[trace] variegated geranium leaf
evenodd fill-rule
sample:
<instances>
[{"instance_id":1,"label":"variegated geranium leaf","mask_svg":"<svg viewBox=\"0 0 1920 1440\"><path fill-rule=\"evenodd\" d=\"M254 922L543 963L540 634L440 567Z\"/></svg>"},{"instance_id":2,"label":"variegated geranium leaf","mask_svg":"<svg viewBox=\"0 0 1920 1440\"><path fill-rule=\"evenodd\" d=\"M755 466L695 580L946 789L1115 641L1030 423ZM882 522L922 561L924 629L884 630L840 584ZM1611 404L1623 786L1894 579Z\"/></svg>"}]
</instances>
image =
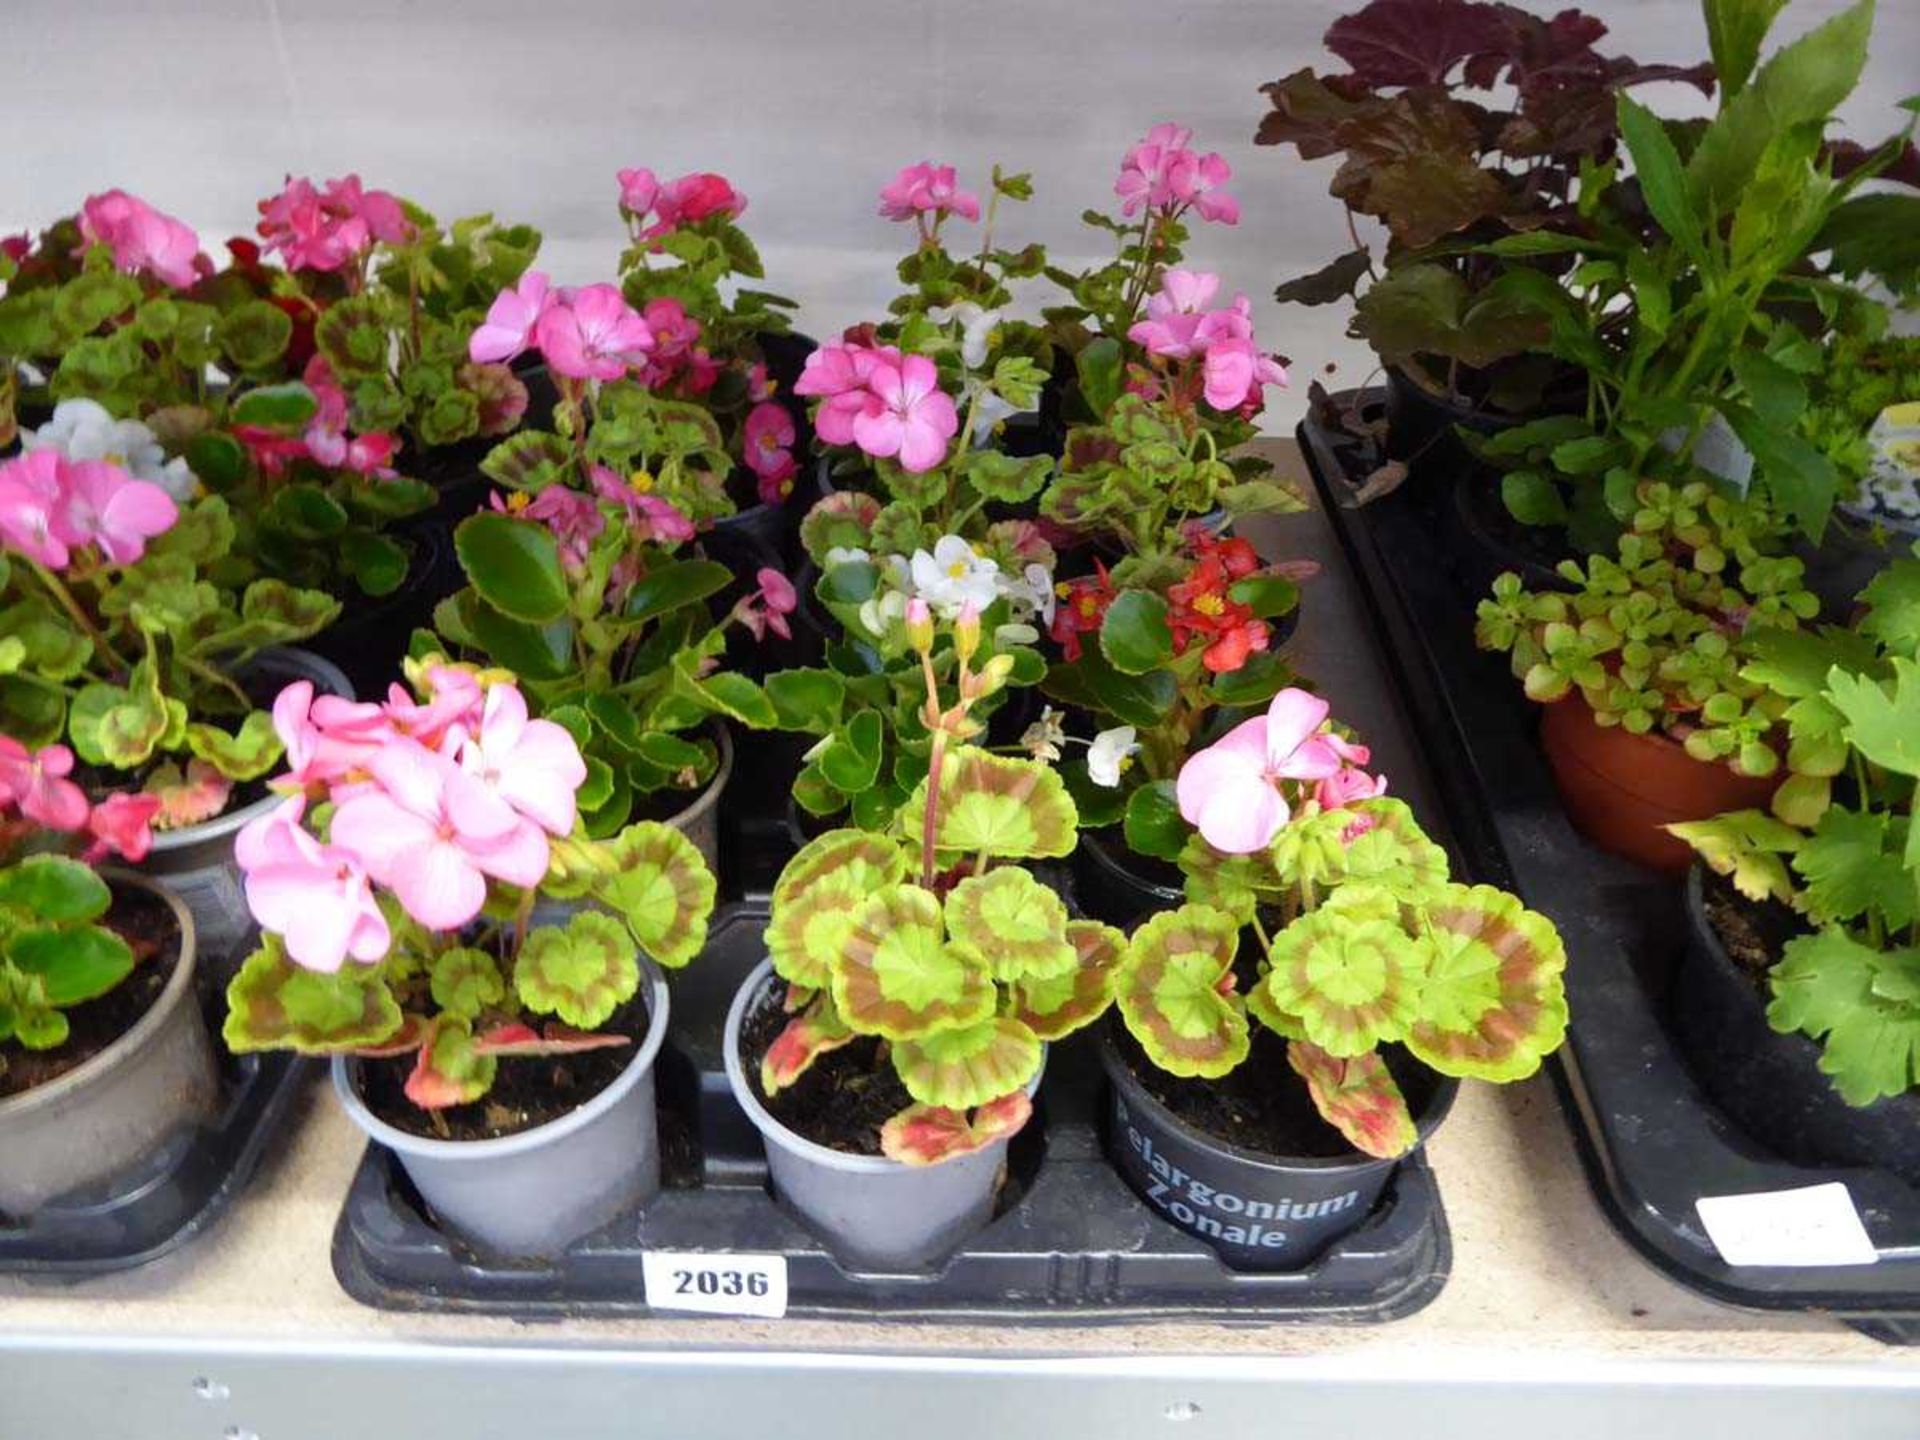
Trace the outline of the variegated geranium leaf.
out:
<instances>
[{"instance_id":1,"label":"variegated geranium leaf","mask_svg":"<svg viewBox=\"0 0 1920 1440\"><path fill-rule=\"evenodd\" d=\"M1075 846L1079 822L1077 809L1058 772L1037 761L998 756L976 747L961 747L943 757L935 845L944 854L1017 860L1067 856ZM923 778L900 810L896 824L902 834L917 835L923 822L928 784Z\"/></svg>"},{"instance_id":2,"label":"variegated geranium leaf","mask_svg":"<svg viewBox=\"0 0 1920 1440\"><path fill-rule=\"evenodd\" d=\"M1197 832L1188 837L1177 863L1185 878L1184 889L1187 901L1225 911L1243 926L1251 922L1260 900L1260 885L1271 891L1278 886L1269 858L1265 854L1227 855L1213 849Z\"/></svg>"},{"instance_id":3,"label":"variegated geranium leaf","mask_svg":"<svg viewBox=\"0 0 1920 1440\"><path fill-rule=\"evenodd\" d=\"M439 1012L470 1020L477 1018L484 1009L499 1005L506 997L506 987L494 957L485 951L468 947L454 947L433 956L429 973L431 994Z\"/></svg>"},{"instance_id":4,"label":"variegated geranium leaf","mask_svg":"<svg viewBox=\"0 0 1920 1440\"><path fill-rule=\"evenodd\" d=\"M944 906L949 941L987 967L995 980L1008 982L1071 975L1079 959L1067 936L1068 912L1059 895L1019 867L1006 867L963 879L948 893Z\"/></svg>"},{"instance_id":5,"label":"variegated geranium leaf","mask_svg":"<svg viewBox=\"0 0 1920 1440\"><path fill-rule=\"evenodd\" d=\"M855 1031L898 1041L914 1039L987 1020L994 1011L996 992L986 966L946 942L941 903L931 891L901 883L870 897L856 909L842 952L832 971L832 995L841 1017Z\"/></svg>"},{"instance_id":6,"label":"variegated geranium leaf","mask_svg":"<svg viewBox=\"0 0 1920 1440\"><path fill-rule=\"evenodd\" d=\"M971 1113L916 1103L892 1117L881 1128L881 1149L886 1156L908 1166L927 1166L975 1152L1017 1133L1027 1122L1032 1112L1031 1100L1024 1090L1017 1090Z\"/></svg>"},{"instance_id":7,"label":"variegated geranium leaf","mask_svg":"<svg viewBox=\"0 0 1920 1440\"><path fill-rule=\"evenodd\" d=\"M232 1053L286 1048L302 1054L336 1054L381 1045L403 1028L403 1016L380 968L348 963L335 973L317 972L296 965L286 956L280 937L268 932L227 987L228 1012L222 1037Z\"/></svg>"},{"instance_id":8,"label":"variegated geranium leaf","mask_svg":"<svg viewBox=\"0 0 1920 1440\"><path fill-rule=\"evenodd\" d=\"M819 1057L851 1042L856 1036L835 1011L830 996L823 993L815 996L811 1003L793 1017L771 1044L762 1060L760 1077L762 1092L770 1097L796 1082Z\"/></svg>"},{"instance_id":9,"label":"variegated geranium leaf","mask_svg":"<svg viewBox=\"0 0 1920 1440\"><path fill-rule=\"evenodd\" d=\"M839 829L823 834L804 845L785 866L774 889L765 940L776 970L790 985L814 990L825 987L844 950L855 910L874 894L905 879L909 862L899 842L858 829Z\"/></svg>"},{"instance_id":10,"label":"variegated geranium leaf","mask_svg":"<svg viewBox=\"0 0 1920 1440\"><path fill-rule=\"evenodd\" d=\"M910 1095L919 1103L963 1109L979 1106L1026 1086L1038 1071L1042 1056L1041 1042L1023 1022L1011 1016L998 1016L970 1026L940 1031L918 1040L896 1042L892 1051L895 1069Z\"/></svg>"},{"instance_id":11,"label":"variegated geranium leaf","mask_svg":"<svg viewBox=\"0 0 1920 1440\"><path fill-rule=\"evenodd\" d=\"M1288 1065L1305 1081L1318 1112L1360 1152L1379 1158L1397 1158L1412 1149L1419 1136L1399 1087L1376 1051L1348 1057L1336 1057L1306 1041L1294 1041L1288 1045Z\"/></svg>"},{"instance_id":12,"label":"variegated geranium leaf","mask_svg":"<svg viewBox=\"0 0 1920 1440\"><path fill-rule=\"evenodd\" d=\"M591 1050L630 1046L634 1043L631 1037L618 1033L598 1033L579 1031L563 1025L549 1023L538 1030L524 1023L514 1022L492 1027L474 1038L473 1049L476 1054L498 1057L538 1057L578 1053Z\"/></svg>"},{"instance_id":13,"label":"variegated geranium leaf","mask_svg":"<svg viewBox=\"0 0 1920 1440\"><path fill-rule=\"evenodd\" d=\"M1069 973L1044 979L1026 978L1014 986L1014 1013L1041 1041L1057 1041L1091 1023L1107 1010L1113 999L1115 978L1128 941L1117 928L1092 921L1070 921L1066 928L1067 939L1075 951L1076 965Z\"/></svg>"},{"instance_id":14,"label":"variegated geranium leaf","mask_svg":"<svg viewBox=\"0 0 1920 1440\"><path fill-rule=\"evenodd\" d=\"M1271 967L1263 982L1272 1010L1296 1018L1306 1039L1338 1057L1361 1055L1383 1042L1402 1039L1417 1016L1425 954L1403 925L1399 904L1389 892L1376 886L1349 885L1275 936L1269 952Z\"/></svg>"},{"instance_id":15,"label":"variegated geranium leaf","mask_svg":"<svg viewBox=\"0 0 1920 1440\"><path fill-rule=\"evenodd\" d=\"M1560 936L1550 920L1525 908L1516 897L1489 886L1450 885L1421 910L1426 977L1405 1042L1418 1058L1445 1075L1507 1082L1531 1075L1564 1038L1569 1013L1562 982L1567 958Z\"/></svg>"},{"instance_id":16,"label":"variegated geranium leaf","mask_svg":"<svg viewBox=\"0 0 1920 1440\"><path fill-rule=\"evenodd\" d=\"M678 829L660 822L643 821L630 824L604 845L608 863L595 870L589 893L623 922L635 942L662 967L679 969L692 961L704 947L716 893L716 880L697 847Z\"/></svg>"},{"instance_id":17,"label":"variegated geranium leaf","mask_svg":"<svg viewBox=\"0 0 1920 1440\"><path fill-rule=\"evenodd\" d=\"M800 524L801 544L816 566L825 567L827 553L832 549L869 550L873 549L872 528L882 506L877 499L858 490L843 490L824 497L813 506Z\"/></svg>"},{"instance_id":18,"label":"variegated geranium leaf","mask_svg":"<svg viewBox=\"0 0 1920 1440\"><path fill-rule=\"evenodd\" d=\"M1415 900L1448 883L1449 865L1445 850L1425 835L1405 802L1387 795L1360 801L1327 813L1326 821L1342 823L1342 844L1332 854L1327 880L1345 884L1363 883L1377 885L1401 900Z\"/></svg>"},{"instance_id":19,"label":"variegated geranium leaf","mask_svg":"<svg viewBox=\"0 0 1920 1440\"><path fill-rule=\"evenodd\" d=\"M1116 976L1116 998L1128 1030L1158 1067L1176 1076L1214 1078L1227 1074L1248 1055L1249 1037L1243 1002L1232 990L1232 968L1238 949L1240 927L1230 914L1207 906L1188 905L1152 916L1134 934Z\"/></svg>"},{"instance_id":20,"label":"variegated geranium leaf","mask_svg":"<svg viewBox=\"0 0 1920 1440\"><path fill-rule=\"evenodd\" d=\"M544 925L531 930L522 944L513 971L514 988L521 1002L534 1013L555 1015L569 1025L590 1030L603 1024L637 992L640 976L633 939L616 918L598 911L582 910L571 916L564 928Z\"/></svg>"},{"instance_id":21,"label":"variegated geranium leaf","mask_svg":"<svg viewBox=\"0 0 1920 1440\"><path fill-rule=\"evenodd\" d=\"M403 1090L412 1103L427 1111L477 1102L491 1087L498 1067L494 1056L477 1052L470 1025L465 1020L444 1016L434 1020Z\"/></svg>"}]
</instances>

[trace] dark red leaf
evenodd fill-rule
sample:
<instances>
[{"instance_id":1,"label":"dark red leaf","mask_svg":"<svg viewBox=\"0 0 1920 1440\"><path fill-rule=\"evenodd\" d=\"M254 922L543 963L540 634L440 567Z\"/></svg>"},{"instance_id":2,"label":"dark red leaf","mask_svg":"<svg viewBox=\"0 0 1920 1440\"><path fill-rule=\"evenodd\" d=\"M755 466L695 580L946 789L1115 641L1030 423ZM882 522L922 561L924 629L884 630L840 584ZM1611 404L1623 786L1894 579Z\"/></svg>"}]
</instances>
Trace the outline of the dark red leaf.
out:
<instances>
[{"instance_id":1,"label":"dark red leaf","mask_svg":"<svg viewBox=\"0 0 1920 1440\"><path fill-rule=\"evenodd\" d=\"M1456 65L1487 53L1509 54L1515 41L1506 6L1467 0L1374 0L1361 9L1334 22L1323 39L1328 49L1347 62L1355 76L1374 86L1415 86L1444 84Z\"/></svg>"}]
</instances>

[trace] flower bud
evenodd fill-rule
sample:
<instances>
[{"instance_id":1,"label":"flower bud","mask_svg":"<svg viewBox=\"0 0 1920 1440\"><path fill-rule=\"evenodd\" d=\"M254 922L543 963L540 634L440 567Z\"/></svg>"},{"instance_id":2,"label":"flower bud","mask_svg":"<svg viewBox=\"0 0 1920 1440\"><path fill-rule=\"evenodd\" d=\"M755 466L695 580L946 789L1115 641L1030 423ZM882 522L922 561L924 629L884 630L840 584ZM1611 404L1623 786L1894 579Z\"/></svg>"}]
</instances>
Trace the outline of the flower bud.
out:
<instances>
[{"instance_id":1,"label":"flower bud","mask_svg":"<svg viewBox=\"0 0 1920 1440\"><path fill-rule=\"evenodd\" d=\"M981 625L978 607L971 601L964 602L955 621L955 648L963 662L971 659L978 649L981 637Z\"/></svg>"},{"instance_id":2,"label":"flower bud","mask_svg":"<svg viewBox=\"0 0 1920 1440\"><path fill-rule=\"evenodd\" d=\"M907 637L912 648L923 655L931 653L934 642L934 629L931 611L925 600L917 596L908 601L906 616Z\"/></svg>"},{"instance_id":3,"label":"flower bud","mask_svg":"<svg viewBox=\"0 0 1920 1440\"><path fill-rule=\"evenodd\" d=\"M979 674L981 696L991 695L1004 686L1014 665L1014 657L1007 654L996 654L986 662Z\"/></svg>"}]
</instances>

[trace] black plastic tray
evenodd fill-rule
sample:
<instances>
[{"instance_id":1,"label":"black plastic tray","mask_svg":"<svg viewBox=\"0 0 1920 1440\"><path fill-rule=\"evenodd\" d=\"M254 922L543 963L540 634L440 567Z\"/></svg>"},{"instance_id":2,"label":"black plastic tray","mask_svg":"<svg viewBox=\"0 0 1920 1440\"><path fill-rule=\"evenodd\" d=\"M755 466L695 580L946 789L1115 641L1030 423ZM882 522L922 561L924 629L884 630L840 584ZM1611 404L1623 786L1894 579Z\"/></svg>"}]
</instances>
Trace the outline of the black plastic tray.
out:
<instances>
[{"instance_id":1,"label":"black plastic tray","mask_svg":"<svg viewBox=\"0 0 1920 1440\"><path fill-rule=\"evenodd\" d=\"M1723 1302L1764 1309L1830 1311L1883 1340L1920 1340L1920 1191L1884 1173L1858 1168L1814 1168L1783 1161L1734 1125L1699 1089L1665 1024L1665 988L1684 943L1685 923L1680 883L1602 853L1571 829L1535 740L1536 709L1523 698L1503 656L1480 653L1472 639L1474 602L1435 539L1441 497L1401 491L1361 508L1353 505L1353 481L1372 467L1364 448L1308 418L1296 433L1328 514L1364 592L1413 730L1420 736L1461 864L1474 880L1511 888L1560 927L1570 955L1567 983L1572 1020L1567 1044L1551 1068L1591 1183L1613 1225L1654 1265L1682 1284ZM1698 1197L1788 1189L1845 1181L1881 1259L1861 1267L1734 1267L1719 1258L1694 1211Z\"/></svg>"},{"instance_id":2,"label":"black plastic tray","mask_svg":"<svg viewBox=\"0 0 1920 1440\"><path fill-rule=\"evenodd\" d=\"M775 1254L788 1262L790 1316L917 1320L978 1318L1014 1324L1081 1323L1156 1317L1244 1322L1376 1323L1413 1313L1437 1295L1450 1268L1450 1240L1434 1177L1422 1157L1404 1164L1377 1213L1305 1271L1255 1275L1230 1272L1211 1251L1158 1218L1126 1187L1101 1153L1102 1078L1092 1033L1052 1046L1036 1118L1009 1148L1009 1180L996 1218L934 1272L848 1272L829 1255L811 1231L770 1196L760 1141L730 1095L720 1056L723 1018L737 985L763 957L764 899L748 898L717 913L708 951L694 967L673 976L671 1037L658 1072L666 1189L641 1213L628 1214L551 1262L490 1263L447 1237L426 1213L390 1153L371 1145L355 1176L336 1229L332 1255L339 1282L355 1299L381 1308L500 1313L530 1319L647 1313L641 1253L650 1248Z\"/></svg>"},{"instance_id":3,"label":"black plastic tray","mask_svg":"<svg viewBox=\"0 0 1920 1440\"><path fill-rule=\"evenodd\" d=\"M72 1192L39 1211L29 1223L0 1226L0 1273L75 1280L142 1265L163 1256L210 1228L224 1213L258 1166L267 1141L315 1065L288 1054L271 1054L228 1059L221 1113L213 1125L179 1133L132 1172L97 1190Z\"/></svg>"}]
</instances>

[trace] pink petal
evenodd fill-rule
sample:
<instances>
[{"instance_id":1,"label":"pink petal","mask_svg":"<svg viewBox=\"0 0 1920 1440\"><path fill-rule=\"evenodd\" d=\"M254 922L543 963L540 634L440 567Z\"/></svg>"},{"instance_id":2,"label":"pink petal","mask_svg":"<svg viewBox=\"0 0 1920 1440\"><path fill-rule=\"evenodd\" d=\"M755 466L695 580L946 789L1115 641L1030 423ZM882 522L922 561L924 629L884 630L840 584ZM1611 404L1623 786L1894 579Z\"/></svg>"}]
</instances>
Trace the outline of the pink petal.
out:
<instances>
[{"instance_id":1,"label":"pink petal","mask_svg":"<svg viewBox=\"0 0 1920 1440\"><path fill-rule=\"evenodd\" d=\"M403 855L439 844L438 826L396 803L386 792L368 788L343 801L335 812L330 831L331 842L351 855L378 883L388 884Z\"/></svg>"},{"instance_id":2,"label":"pink petal","mask_svg":"<svg viewBox=\"0 0 1920 1440\"><path fill-rule=\"evenodd\" d=\"M395 859L388 882L409 916L434 931L456 930L473 919L485 904L486 881L470 857L456 844L435 839L407 848Z\"/></svg>"},{"instance_id":3,"label":"pink petal","mask_svg":"<svg viewBox=\"0 0 1920 1440\"><path fill-rule=\"evenodd\" d=\"M1330 711L1329 702L1311 692L1294 687L1279 691L1270 703L1267 715L1267 757L1275 767L1323 725Z\"/></svg>"}]
</instances>

